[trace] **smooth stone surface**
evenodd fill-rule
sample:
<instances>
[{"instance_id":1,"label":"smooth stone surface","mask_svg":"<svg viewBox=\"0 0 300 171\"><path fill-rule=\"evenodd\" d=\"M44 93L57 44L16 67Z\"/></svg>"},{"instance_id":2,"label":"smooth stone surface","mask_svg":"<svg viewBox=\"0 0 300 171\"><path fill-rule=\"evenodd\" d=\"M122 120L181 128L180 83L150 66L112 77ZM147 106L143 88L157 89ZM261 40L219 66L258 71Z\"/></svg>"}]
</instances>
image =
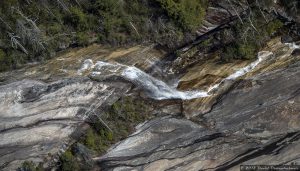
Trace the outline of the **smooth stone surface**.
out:
<instances>
[{"instance_id":1,"label":"smooth stone surface","mask_svg":"<svg viewBox=\"0 0 300 171\"><path fill-rule=\"evenodd\" d=\"M198 117L199 124L182 118L166 117L154 119L137 128L137 132L110 149L106 155L94 159L103 170L217 170L239 170L239 164L276 164L289 163L293 161L299 162L300 151L296 150L300 144L300 62L297 62L285 68L254 76L235 84L231 91L222 96L222 97L209 113Z\"/></svg>"},{"instance_id":2,"label":"smooth stone surface","mask_svg":"<svg viewBox=\"0 0 300 171\"><path fill-rule=\"evenodd\" d=\"M47 83L31 80L24 80L1 86L0 87L0 164L1 170L12 170L17 168L24 160L31 160L35 162L40 162L54 159L57 153L62 152L67 148L70 141L72 141L71 134L78 133L77 128L83 125L90 115L97 114L101 115L100 108L106 105L110 105L131 87L126 84L114 82L114 84L97 82L92 81L87 78L77 78L75 79L66 79L51 83Z\"/></svg>"}]
</instances>

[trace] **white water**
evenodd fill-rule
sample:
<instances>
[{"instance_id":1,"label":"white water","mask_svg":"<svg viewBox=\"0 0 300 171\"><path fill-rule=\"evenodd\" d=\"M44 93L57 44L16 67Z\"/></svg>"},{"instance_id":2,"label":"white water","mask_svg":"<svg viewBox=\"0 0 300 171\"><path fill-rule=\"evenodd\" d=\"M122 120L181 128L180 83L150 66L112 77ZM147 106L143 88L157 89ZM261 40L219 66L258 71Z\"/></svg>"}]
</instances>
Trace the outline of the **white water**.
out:
<instances>
[{"instance_id":1,"label":"white water","mask_svg":"<svg viewBox=\"0 0 300 171\"><path fill-rule=\"evenodd\" d=\"M187 91L180 91L168 85L164 82L155 78L139 69L133 66L128 66L117 63L114 64L105 62L99 61L93 66L88 66L96 70L90 75L93 77L99 76L99 75L108 73L117 75L131 82L137 86L143 89L150 97L158 100L169 99L181 99L185 100L206 97L210 96L212 91L217 89L224 81L229 80L234 80L242 76L251 71L261 62L271 55L272 55L272 52L265 51L258 53L258 59L245 67L238 70L223 80L219 83L212 86L206 91L201 90ZM89 63L91 62L86 62Z\"/></svg>"},{"instance_id":2,"label":"white water","mask_svg":"<svg viewBox=\"0 0 300 171\"><path fill-rule=\"evenodd\" d=\"M212 91L213 90L217 89L221 84L227 80L234 80L246 74L254 69L257 65L268 57L272 55L273 55L273 53L268 51L262 51L258 53L258 58L257 60L242 68L238 70L224 79L219 83L212 86L208 89L208 93Z\"/></svg>"},{"instance_id":3,"label":"white water","mask_svg":"<svg viewBox=\"0 0 300 171\"><path fill-rule=\"evenodd\" d=\"M80 69L77 71L78 75L82 75L82 73L90 69L93 69L94 68L94 64L92 60L90 59L86 59L83 63Z\"/></svg>"},{"instance_id":4,"label":"white water","mask_svg":"<svg viewBox=\"0 0 300 171\"><path fill-rule=\"evenodd\" d=\"M128 66L116 63L116 64L109 63L100 61L99 61L94 65L95 70L91 75L92 77L96 77L102 74L109 74L114 73L112 74L118 75L127 80L131 82L145 91L146 94L152 98L159 100L168 99L192 99L201 97L205 97L210 96L204 91L179 91L174 88L171 87L164 82L155 78L139 69L133 66Z\"/></svg>"},{"instance_id":5,"label":"white water","mask_svg":"<svg viewBox=\"0 0 300 171\"><path fill-rule=\"evenodd\" d=\"M132 82L136 85L140 86L153 98L160 100L165 99L192 99L201 97L205 97L210 96L204 91L179 91L173 88L172 88L164 82L153 77L135 67L128 67L122 72L122 76Z\"/></svg>"},{"instance_id":6,"label":"white water","mask_svg":"<svg viewBox=\"0 0 300 171\"><path fill-rule=\"evenodd\" d=\"M300 49L300 46L296 44L294 42L292 43L284 43L289 46L290 49Z\"/></svg>"}]
</instances>

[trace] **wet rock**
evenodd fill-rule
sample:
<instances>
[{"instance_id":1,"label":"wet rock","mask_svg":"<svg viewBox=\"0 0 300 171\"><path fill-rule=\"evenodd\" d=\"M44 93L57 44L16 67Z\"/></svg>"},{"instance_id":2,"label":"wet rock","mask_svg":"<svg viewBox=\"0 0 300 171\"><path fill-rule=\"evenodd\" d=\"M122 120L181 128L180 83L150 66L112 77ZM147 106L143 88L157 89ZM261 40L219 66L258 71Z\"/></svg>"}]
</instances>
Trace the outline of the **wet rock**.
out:
<instances>
[{"instance_id":1,"label":"wet rock","mask_svg":"<svg viewBox=\"0 0 300 171\"><path fill-rule=\"evenodd\" d=\"M242 13L246 11L247 7L242 1L237 3L227 3L230 1L225 1L215 0L211 2L211 6L207 8L205 19L202 25L197 31L197 36L201 36L225 24L227 24L234 20L238 19L238 15L242 15Z\"/></svg>"},{"instance_id":2,"label":"wet rock","mask_svg":"<svg viewBox=\"0 0 300 171\"><path fill-rule=\"evenodd\" d=\"M291 36L285 35L281 37L281 42L284 43L292 43L293 42L293 38Z\"/></svg>"},{"instance_id":3,"label":"wet rock","mask_svg":"<svg viewBox=\"0 0 300 171\"><path fill-rule=\"evenodd\" d=\"M300 56L300 49L295 49L294 51L293 49L292 56Z\"/></svg>"},{"instance_id":4,"label":"wet rock","mask_svg":"<svg viewBox=\"0 0 300 171\"><path fill-rule=\"evenodd\" d=\"M105 48L99 45L93 45L88 47L79 49L74 49L44 63L40 64L31 65L15 71L0 73L0 170L13 170L20 166L23 161L27 160L35 163L44 162L46 167L48 166L53 167L57 166L58 155L64 152L77 138L81 136L88 124L84 123L98 118L90 115L98 114L101 118L101 111L109 107L133 86L119 79L112 81L106 80L103 82L99 80L94 81L86 76L88 71L92 69L93 63L99 60L110 61L122 61L129 65L137 65L145 70L153 64L152 62L159 61L165 52L156 50L153 46L137 46L130 48L119 48L117 49ZM169 103L161 109L157 109L154 114L160 115L162 110L168 113L172 110L177 115L180 111L176 104ZM78 155L89 160L90 155L87 154L85 149L80 146ZM81 68L82 63L86 60L86 67Z\"/></svg>"},{"instance_id":5,"label":"wet rock","mask_svg":"<svg viewBox=\"0 0 300 171\"><path fill-rule=\"evenodd\" d=\"M300 62L297 62L284 69L281 69L258 75L249 78L236 84L229 92L222 96L209 112L203 116L197 117L200 124L181 118L166 117L154 119L137 128L136 133L112 147L106 155L94 159L103 170L221 170L239 170L239 164L279 164L299 161L300 153L297 149L300 143Z\"/></svg>"}]
</instances>

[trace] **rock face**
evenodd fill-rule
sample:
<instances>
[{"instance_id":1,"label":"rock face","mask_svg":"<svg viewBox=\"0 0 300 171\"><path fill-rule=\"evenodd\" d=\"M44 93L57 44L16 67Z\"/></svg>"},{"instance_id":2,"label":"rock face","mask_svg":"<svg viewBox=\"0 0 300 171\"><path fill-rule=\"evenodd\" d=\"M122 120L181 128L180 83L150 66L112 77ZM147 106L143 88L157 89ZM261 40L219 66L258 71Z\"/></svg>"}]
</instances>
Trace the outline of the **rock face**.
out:
<instances>
[{"instance_id":1,"label":"rock face","mask_svg":"<svg viewBox=\"0 0 300 171\"><path fill-rule=\"evenodd\" d=\"M207 9L207 13L205 17L204 23L202 25L197 31L197 36L201 36L219 27L221 27L226 24L227 24L236 19L246 11L248 7L246 2L242 0L238 2L230 1L212 0L210 5Z\"/></svg>"},{"instance_id":2,"label":"rock face","mask_svg":"<svg viewBox=\"0 0 300 171\"><path fill-rule=\"evenodd\" d=\"M89 57L95 61L99 60L112 61L126 61L126 64L131 65L135 64L143 68L147 68L151 66L151 62L159 60L164 53L150 47L139 46L126 49L122 48L113 50L104 48L99 45L94 45L89 47L80 49L75 49L43 64L34 64L13 72L0 73L0 170L13 170L17 168L25 161L32 161L37 164L42 161L46 167L50 167L56 166L56 162L58 155L65 151L83 132L87 126L91 115L97 115L101 117L101 110L110 106L122 96L131 88L131 84L118 81L94 81L87 77L87 72L93 64L89 59L86 63L82 62ZM171 109L165 108L165 112L171 113L172 112L179 113L178 109L167 112Z\"/></svg>"},{"instance_id":3,"label":"rock face","mask_svg":"<svg viewBox=\"0 0 300 171\"><path fill-rule=\"evenodd\" d=\"M253 61L241 61L230 64L216 64L215 58L195 59L183 66L183 62L178 62L179 69L186 69L181 78L178 89L161 81L165 79L165 70L154 65L163 62L163 57L166 53L150 47L135 47L118 51L111 53L96 45L73 52L52 60L47 64L36 67L23 69L13 73L0 74L0 170L11 170L17 168L23 161L28 160L36 162L52 161L74 141L89 120L89 115L97 115L101 117L101 109L112 104L122 95L130 90L132 83L137 90L143 89L147 97L164 101L154 101L158 104L154 111L156 118L138 126L136 132L126 139L112 147L105 156L93 158L103 170L229 170L238 170L240 164L283 164L293 162L299 162L300 151L294 150L300 148L300 88L300 71L299 52L293 51L285 45L276 43L263 50L274 52L274 56L261 64L254 71L243 76L242 80L228 82L212 96L206 92L212 85L216 85L238 69L246 66ZM243 1L233 1L213 0L208 9L203 26L197 30L197 37L202 37L239 18L247 8ZM189 55L187 49L192 49L194 43L190 43L180 49ZM99 61L108 61L97 67L93 62ZM84 76L94 68L94 73L89 78ZM196 93L200 93L194 100L189 99ZM79 65L87 58L91 59L86 61L80 69ZM174 103L173 99L184 99L186 100ZM152 75L145 74L150 70ZM195 44L200 40L193 40Z\"/></svg>"},{"instance_id":4,"label":"rock face","mask_svg":"<svg viewBox=\"0 0 300 171\"><path fill-rule=\"evenodd\" d=\"M300 61L288 66L288 67L250 77L235 84L231 91L223 95L213 107L210 112L196 117L200 124L182 118L166 117L154 119L137 128L137 132L110 149L106 155L95 159L103 170L221 170L239 170L239 164L288 164L292 162L300 162L300 150L294 150L300 148Z\"/></svg>"},{"instance_id":5,"label":"rock face","mask_svg":"<svg viewBox=\"0 0 300 171\"><path fill-rule=\"evenodd\" d=\"M211 59L197 65L188 69L186 74L182 77L179 85L182 90L191 89L197 89L205 87L209 87L208 88L221 82L224 78L231 77L232 73L239 73L240 68L244 68L252 64L245 64L245 62L226 64L221 65L214 62L214 59ZM239 81L240 79L249 78L257 74L274 71L274 70L286 67L288 65L300 60L300 55L292 55L297 51L293 44L285 44L281 43L279 39L274 39L268 43L268 47L264 49L265 53L260 54L268 54L269 51L272 55L268 56L265 60L261 61L254 69L243 76L236 79L235 81ZM228 92L234 86L234 81L218 87L218 92L206 98L201 98L189 100L185 100L183 103L184 115L188 118L204 114L210 111L213 105L217 102L221 95Z\"/></svg>"},{"instance_id":6,"label":"rock face","mask_svg":"<svg viewBox=\"0 0 300 171\"><path fill-rule=\"evenodd\" d=\"M247 3L243 0L236 1L236 0L227 1L217 0L210 0L207 7L205 16L203 22L199 28L194 31L190 36L186 38L185 43L181 44L178 48L178 50L182 51L186 51L190 49L194 44L198 44L199 39L201 39L207 35L212 34L210 33L216 32L225 27L229 24L238 19L241 19L241 16L245 13L246 13L249 7Z\"/></svg>"},{"instance_id":7,"label":"rock face","mask_svg":"<svg viewBox=\"0 0 300 171\"><path fill-rule=\"evenodd\" d=\"M0 87L0 140L0 165L3 170L11 170L19 166L22 161L27 160L31 160L37 162L41 162L45 159L51 158L51 154L56 155L60 150L62 151L67 147L70 140L70 136L79 126L83 125L84 121L91 115L99 113L98 109L106 105L110 105L131 87L123 83L116 83L114 84L95 82L87 78L77 78L75 79L67 79L47 84L43 82L28 80L19 81L6 85Z\"/></svg>"}]
</instances>

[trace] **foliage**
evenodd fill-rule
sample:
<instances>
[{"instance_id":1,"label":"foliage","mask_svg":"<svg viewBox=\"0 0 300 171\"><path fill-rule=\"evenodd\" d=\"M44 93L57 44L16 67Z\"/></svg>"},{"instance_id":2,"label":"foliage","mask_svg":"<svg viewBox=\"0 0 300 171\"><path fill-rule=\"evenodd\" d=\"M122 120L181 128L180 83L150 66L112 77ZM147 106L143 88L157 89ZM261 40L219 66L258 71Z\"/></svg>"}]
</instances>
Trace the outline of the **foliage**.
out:
<instances>
[{"instance_id":1,"label":"foliage","mask_svg":"<svg viewBox=\"0 0 300 171\"><path fill-rule=\"evenodd\" d=\"M65 8L53 1L45 1L45 4L41 4L37 1L26 3L20 0L11 0L1 2L0 12L2 17L6 23L1 25L0 39L11 40L7 35L7 31L12 32L21 38L16 38L28 52L27 57L20 58L15 56L6 55L6 60L0 59L1 67L2 71L19 65L27 61L38 60L42 55L48 58L45 54L50 54L54 51L59 50L58 43L62 43L82 46L87 46L95 40L101 43L109 43L113 45L120 45L147 40L155 41L159 43L174 46L179 42L184 39L185 33L197 29L202 23L208 3L208 0L146 0L142 1L136 0L98 0L88 1L78 4L73 1L63 0ZM238 22L232 28L235 33L236 43L231 44L223 49L222 58L225 61L232 59L249 59L254 58L257 51L270 36L283 26L282 22L278 20L269 20L266 24L260 11L255 6L251 8L251 17L254 27L258 28L258 31L254 31L247 17L243 18L243 24ZM17 51L22 53L22 49L18 45L17 48L6 48L2 50L7 54L17 54L11 51ZM26 20L24 16L34 21L41 31L32 32L34 25ZM265 1L257 3L262 7L273 3ZM291 7L296 6L282 2L284 6ZM203 46L208 46L209 40L203 42ZM17 29L20 28L29 28L24 32ZM34 35L36 39L28 39ZM38 14L34 18L32 14ZM44 50L42 46L46 46ZM24 15L21 15L18 10Z\"/></svg>"},{"instance_id":2,"label":"foliage","mask_svg":"<svg viewBox=\"0 0 300 171\"><path fill-rule=\"evenodd\" d=\"M234 34L230 36L235 38L228 44L225 44L220 56L221 56L221 60L225 62L229 62L234 59L253 59L257 57L257 53L260 49L260 47L263 47L268 40L274 36L277 31L281 29L284 25L280 20L276 19L266 21L257 7L252 7L251 14L249 18L244 18L244 23L238 23L234 25L230 28L232 33ZM221 40L226 40L229 36L224 34Z\"/></svg>"},{"instance_id":3,"label":"foliage","mask_svg":"<svg viewBox=\"0 0 300 171\"><path fill-rule=\"evenodd\" d=\"M1 49L0 50L0 71L4 71L9 68L9 67L11 63L9 56L8 58L5 52Z\"/></svg>"},{"instance_id":4,"label":"foliage","mask_svg":"<svg viewBox=\"0 0 300 171\"><path fill-rule=\"evenodd\" d=\"M64 17L64 23L68 25L70 25L76 29L76 30L80 31L87 30L88 28L87 16L86 15L83 11L76 7L71 7L70 9L70 13L66 13L68 14Z\"/></svg>"},{"instance_id":5,"label":"foliage","mask_svg":"<svg viewBox=\"0 0 300 171\"><path fill-rule=\"evenodd\" d=\"M148 105L145 100L140 99L136 99L132 97L123 97L117 101L108 109L106 111L101 117L104 121L111 129L110 131L103 123L98 120L97 122L90 123L90 128L87 129L85 134L79 142L84 145L89 149L95 152L98 156L106 152L107 149L113 144L127 137L131 133L133 132L135 126L149 118L147 114L149 111ZM60 169L64 171L73 170L90 170L91 166L90 163L86 163L80 159L80 155L77 155L75 146L70 146L72 147L68 150L60 157L61 167ZM97 119L91 119L94 121Z\"/></svg>"},{"instance_id":6,"label":"foliage","mask_svg":"<svg viewBox=\"0 0 300 171\"><path fill-rule=\"evenodd\" d=\"M26 161L22 163L21 167L16 170L21 171L44 171L44 169L40 163L37 167L32 161Z\"/></svg>"},{"instance_id":7,"label":"foliage","mask_svg":"<svg viewBox=\"0 0 300 171\"><path fill-rule=\"evenodd\" d=\"M221 55L221 60L225 62L229 62L233 59L235 59L239 58L238 49L235 44L234 45L230 45L223 49L223 51Z\"/></svg>"},{"instance_id":8,"label":"foliage","mask_svg":"<svg viewBox=\"0 0 300 171\"><path fill-rule=\"evenodd\" d=\"M130 97L125 97L114 103L108 111L101 117L105 118L105 122L111 127L112 131L107 129L103 124L99 121L95 123L91 124L91 128L87 130L86 134L82 142L85 145L90 149L94 150L100 154L106 151L109 146L116 141L129 135L134 128L134 124L135 125L145 120L149 116L143 114L147 108L143 101L137 101Z\"/></svg>"},{"instance_id":9,"label":"foliage","mask_svg":"<svg viewBox=\"0 0 300 171\"><path fill-rule=\"evenodd\" d=\"M188 30L195 30L203 21L205 14L207 4L207 0L157 0L161 5L163 9L165 9L168 15L182 27L183 29Z\"/></svg>"},{"instance_id":10,"label":"foliage","mask_svg":"<svg viewBox=\"0 0 300 171\"><path fill-rule=\"evenodd\" d=\"M49 23L47 26L47 33L49 36L59 34L63 27L60 23L52 22L54 23Z\"/></svg>"},{"instance_id":11,"label":"foliage","mask_svg":"<svg viewBox=\"0 0 300 171\"><path fill-rule=\"evenodd\" d=\"M221 60L225 62L229 62L234 59L251 59L256 58L258 50L259 47L253 42L246 42L248 43L240 42L234 42L236 43L232 43L232 44L225 47L222 54L221 55Z\"/></svg>"},{"instance_id":12,"label":"foliage","mask_svg":"<svg viewBox=\"0 0 300 171\"><path fill-rule=\"evenodd\" d=\"M242 59L251 59L256 58L259 47L260 46L256 46L258 45L252 42L248 42L250 43L243 43L239 44L238 51L238 52L240 55Z\"/></svg>"},{"instance_id":13,"label":"foliage","mask_svg":"<svg viewBox=\"0 0 300 171\"><path fill-rule=\"evenodd\" d=\"M40 1L6 0L0 2L0 40L4 40L8 46L4 48L0 46L7 54L24 53L25 57L20 58L13 56L8 60L0 60L0 65L6 65L0 70L13 69L29 61L36 61L50 58L56 51L61 50L70 46L85 46L96 41L100 43L107 43L118 46L119 45L137 43L147 41L153 41L170 46L176 46L176 43L184 39L183 27L186 32L190 29L194 29L201 24L205 11L205 5L204 0L195 0L178 2L178 10L173 12L171 18L166 15L167 4L153 0L102 0L80 1L63 0L55 1L46 0ZM65 43L65 47L59 45ZM7 64L9 60L11 64Z\"/></svg>"},{"instance_id":14,"label":"foliage","mask_svg":"<svg viewBox=\"0 0 300 171\"><path fill-rule=\"evenodd\" d=\"M147 117L147 115L143 115L142 113L144 109L145 110L146 107L144 103L139 101L135 101L135 100L129 97L124 97L119 101L113 104L110 112L113 113L113 117L120 117L124 120L129 123L138 123L144 121Z\"/></svg>"},{"instance_id":15,"label":"foliage","mask_svg":"<svg viewBox=\"0 0 300 171\"><path fill-rule=\"evenodd\" d=\"M106 150L109 146L113 140L113 136L112 132L102 127L98 132L93 130L94 129L88 129L86 136L84 140L84 143L88 148L98 152L98 153L102 153L106 151Z\"/></svg>"},{"instance_id":16,"label":"foliage","mask_svg":"<svg viewBox=\"0 0 300 171\"><path fill-rule=\"evenodd\" d=\"M282 27L283 27L283 23L279 20L274 20L270 22L269 22L266 27L265 30L267 35L271 35L275 32Z\"/></svg>"},{"instance_id":17,"label":"foliage","mask_svg":"<svg viewBox=\"0 0 300 171\"><path fill-rule=\"evenodd\" d=\"M300 11L299 12L300 7L300 3L299 0L288 0L290 1L283 0L279 0L279 3L286 9L288 13L293 15L295 16L299 15Z\"/></svg>"},{"instance_id":18,"label":"foliage","mask_svg":"<svg viewBox=\"0 0 300 171\"><path fill-rule=\"evenodd\" d=\"M87 46L89 43L89 37L86 33L82 32L78 32L80 33L77 33L76 39L78 43L79 46Z\"/></svg>"},{"instance_id":19,"label":"foliage","mask_svg":"<svg viewBox=\"0 0 300 171\"><path fill-rule=\"evenodd\" d=\"M65 153L64 152L60 158L61 164L61 170L64 171L79 171L80 169L79 164L76 160L76 158L69 149Z\"/></svg>"},{"instance_id":20,"label":"foliage","mask_svg":"<svg viewBox=\"0 0 300 171\"><path fill-rule=\"evenodd\" d=\"M117 46L127 44L152 41L165 45L172 48L177 46L185 40L189 36L189 32L193 32L202 24L208 4L208 0L106 0L74 1L68 0L52 1L48 0L38 1L7 0L5 1L0 1L0 40L5 42L8 46L4 47L0 47L4 53L0 53L0 71L15 68L29 61L34 61L51 58L56 51L61 50L70 46L86 46L95 42L108 44ZM232 59L250 59L255 57L258 49L284 25L280 20L270 20L266 21L265 17L272 14L263 14L257 5L262 8L266 6L272 6L273 1L267 0L262 2L257 1L256 5L251 5L250 13L243 17L243 23L237 22L230 28L232 30L235 43L229 42L229 47L225 43L221 57L225 61L229 61ZM295 8L300 3L287 3L284 1L280 1L285 8ZM202 45L207 46L210 41L204 41ZM220 39L227 39L225 36ZM60 46L62 44L67 46Z\"/></svg>"},{"instance_id":21,"label":"foliage","mask_svg":"<svg viewBox=\"0 0 300 171\"><path fill-rule=\"evenodd\" d=\"M131 133L133 132L135 126L149 118L147 114L149 110L148 104L142 99L138 99L131 97L123 97L115 102L110 108L106 110L102 117L104 121L108 124L112 131L108 129L104 126L102 122L98 121L90 124L90 128L88 128L85 134L79 142L83 144L88 148L96 152L98 156L102 154L113 144L127 137ZM59 170L66 171L91 170L91 165L81 160L80 155L76 149L75 146L71 146L71 148L65 151L60 157L60 166ZM24 162L22 166L23 170L25 167L26 169L25 171L43 171L41 166L36 167L33 162Z\"/></svg>"}]
</instances>

